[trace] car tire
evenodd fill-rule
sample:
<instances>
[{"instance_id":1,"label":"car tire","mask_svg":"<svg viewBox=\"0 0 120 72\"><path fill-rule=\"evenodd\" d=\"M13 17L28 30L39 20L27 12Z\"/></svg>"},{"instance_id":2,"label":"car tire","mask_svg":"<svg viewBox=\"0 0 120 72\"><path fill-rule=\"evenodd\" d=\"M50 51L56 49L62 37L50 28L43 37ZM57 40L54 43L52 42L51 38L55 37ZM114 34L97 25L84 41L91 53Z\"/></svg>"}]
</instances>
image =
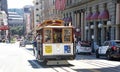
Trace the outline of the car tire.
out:
<instances>
[{"instance_id":1,"label":"car tire","mask_svg":"<svg viewBox=\"0 0 120 72\"><path fill-rule=\"evenodd\" d=\"M106 56L108 60L111 60L112 59L111 54L111 52L107 52Z\"/></svg>"},{"instance_id":2,"label":"car tire","mask_svg":"<svg viewBox=\"0 0 120 72\"><path fill-rule=\"evenodd\" d=\"M96 50L96 58L100 58L100 56L98 52L98 50Z\"/></svg>"},{"instance_id":3,"label":"car tire","mask_svg":"<svg viewBox=\"0 0 120 72\"><path fill-rule=\"evenodd\" d=\"M92 55L91 51L89 54L88 52L88 55Z\"/></svg>"}]
</instances>

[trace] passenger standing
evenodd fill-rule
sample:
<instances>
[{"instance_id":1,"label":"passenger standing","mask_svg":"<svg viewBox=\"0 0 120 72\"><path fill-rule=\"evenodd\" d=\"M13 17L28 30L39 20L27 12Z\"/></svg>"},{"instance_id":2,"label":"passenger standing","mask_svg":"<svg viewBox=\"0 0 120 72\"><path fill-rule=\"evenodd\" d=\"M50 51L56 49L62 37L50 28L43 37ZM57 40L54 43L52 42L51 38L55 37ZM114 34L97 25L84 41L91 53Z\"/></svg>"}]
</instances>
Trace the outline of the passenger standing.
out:
<instances>
[{"instance_id":1,"label":"passenger standing","mask_svg":"<svg viewBox=\"0 0 120 72\"><path fill-rule=\"evenodd\" d=\"M37 59L40 59L40 53L41 41L41 36L39 32L36 38L37 42Z\"/></svg>"}]
</instances>

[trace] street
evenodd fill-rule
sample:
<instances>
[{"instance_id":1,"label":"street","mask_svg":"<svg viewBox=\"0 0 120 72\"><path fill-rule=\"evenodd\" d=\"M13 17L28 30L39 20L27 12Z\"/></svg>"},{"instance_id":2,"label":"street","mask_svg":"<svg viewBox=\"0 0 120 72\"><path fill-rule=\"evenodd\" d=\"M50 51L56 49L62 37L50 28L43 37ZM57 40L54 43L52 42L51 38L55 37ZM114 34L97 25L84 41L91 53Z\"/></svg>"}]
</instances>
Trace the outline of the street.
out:
<instances>
[{"instance_id":1,"label":"street","mask_svg":"<svg viewBox=\"0 0 120 72\"><path fill-rule=\"evenodd\" d=\"M33 55L32 49L32 45L26 45L26 47L19 47L19 43L18 42L14 44L12 44L0 43L0 72L120 72L120 60L108 60L104 57L99 58L101 59L96 59L94 54L90 55L85 54L79 55L77 55L75 60L69 60L69 65L56 65L48 66L43 63L40 62L36 60L34 56Z\"/></svg>"}]
</instances>

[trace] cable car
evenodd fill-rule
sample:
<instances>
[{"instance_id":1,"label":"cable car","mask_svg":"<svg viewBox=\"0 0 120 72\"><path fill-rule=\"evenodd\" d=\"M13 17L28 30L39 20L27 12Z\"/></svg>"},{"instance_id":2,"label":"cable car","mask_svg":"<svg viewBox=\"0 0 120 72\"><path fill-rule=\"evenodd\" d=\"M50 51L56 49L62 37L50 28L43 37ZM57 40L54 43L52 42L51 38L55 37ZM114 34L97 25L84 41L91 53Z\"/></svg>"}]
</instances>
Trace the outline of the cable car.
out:
<instances>
[{"instance_id":1,"label":"cable car","mask_svg":"<svg viewBox=\"0 0 120 72\"><path fill-rule=\"evenodd\" d=\"M38 37L37 40L37 48L39 48L35 50L37 50L37 53L36 58L39 60L47 61L50 60L71 60L75 59L75 56L76 52L75 54L74 38L73 30L74 30L72 26L64 26L64 21L60 20L47 20L42 23L43 24L37 25L36 29L36 33Z\"/></svg>"}]
</instances>

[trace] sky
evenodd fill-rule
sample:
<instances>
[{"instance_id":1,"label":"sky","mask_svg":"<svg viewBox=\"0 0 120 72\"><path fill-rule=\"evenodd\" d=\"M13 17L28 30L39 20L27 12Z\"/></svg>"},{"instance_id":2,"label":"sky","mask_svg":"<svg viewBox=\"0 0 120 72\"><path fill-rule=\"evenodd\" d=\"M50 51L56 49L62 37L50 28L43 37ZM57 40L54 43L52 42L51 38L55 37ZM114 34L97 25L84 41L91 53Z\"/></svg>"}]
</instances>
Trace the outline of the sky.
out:
<instances>
[{"instance_id":1,"label":"sky","mask_svg":"<svg viewBox=\"0 0 120 72\"><path fill-rule=\"evenodd\" d=\"M22 8L26 5L33 5L32 1L33 3L33 0L7 0L8 4L8 8Z\"/></svg>"}]
</instances>

